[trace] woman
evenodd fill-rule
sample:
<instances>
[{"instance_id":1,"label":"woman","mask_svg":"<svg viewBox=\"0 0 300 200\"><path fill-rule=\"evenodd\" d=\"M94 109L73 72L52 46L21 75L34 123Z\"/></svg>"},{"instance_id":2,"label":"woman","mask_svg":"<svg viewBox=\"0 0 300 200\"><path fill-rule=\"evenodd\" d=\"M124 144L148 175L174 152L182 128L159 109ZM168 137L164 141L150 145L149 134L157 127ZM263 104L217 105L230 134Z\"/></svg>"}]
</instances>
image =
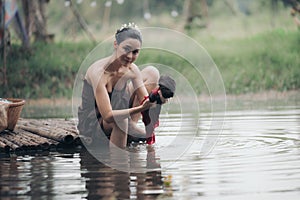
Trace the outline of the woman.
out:
<instances>
[{"instance_id":1,"label":"woman","mask_svg":"<svg viewBox=\"0 0 300 200\"><path fill-rule=\"evenodd\" d=\"M151 66L147 67L141 71L134 63L138 56L142 45L142 37L140 32L134 24L130 24L120 28L115 34L114 51L111 56L99 60L94 63L88 68L84 81L82 97L82 104L79 108L78 116L79 120L78 128L81 134L91 137L95 140L101 139L100 132L105 134L113 144L121 148L125 148L127 141L127 137L128 131L133 132L146 133L135 126L140 116L140 113L157 105L151 102L146 98L151 91L158 87L159 73L157 69ZM167 102L159 90L158 94L162 103Z\"/></svg>"}]
</instances>

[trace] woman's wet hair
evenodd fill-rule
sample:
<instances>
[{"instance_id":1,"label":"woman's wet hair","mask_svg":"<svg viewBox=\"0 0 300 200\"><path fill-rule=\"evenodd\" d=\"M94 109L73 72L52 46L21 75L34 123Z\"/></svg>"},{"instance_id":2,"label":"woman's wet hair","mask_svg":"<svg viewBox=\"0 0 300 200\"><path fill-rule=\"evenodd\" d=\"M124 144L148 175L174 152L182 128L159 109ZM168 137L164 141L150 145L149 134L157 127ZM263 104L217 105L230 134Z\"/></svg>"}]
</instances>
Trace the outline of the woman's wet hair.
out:
<instances>
[{"instance_id":1,"label":"woman's wet hair","mask_svg":"<svg viewBox=\"0 0 300 200\"><path fill-rule=\"evenodd\" d=\"M135 39L139 40L142 45L142 37L141 33L138 29L129 27L124 28L118 29L115 35L115 38L117 42L117 44L119 44L125 40L129 38Z\"/></svg>"}]
</instances>

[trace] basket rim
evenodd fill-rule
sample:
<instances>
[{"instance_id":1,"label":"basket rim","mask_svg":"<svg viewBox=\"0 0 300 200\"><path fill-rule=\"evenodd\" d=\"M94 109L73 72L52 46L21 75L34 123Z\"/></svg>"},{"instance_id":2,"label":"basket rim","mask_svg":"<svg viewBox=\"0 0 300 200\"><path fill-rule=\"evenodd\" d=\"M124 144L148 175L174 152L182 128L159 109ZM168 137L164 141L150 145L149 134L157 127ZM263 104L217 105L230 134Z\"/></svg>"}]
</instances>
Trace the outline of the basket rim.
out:
<instances>
[{"instance_id":1,"label":"basket rim","mask_svg":"<svg viewBox=\"0 0 300 200\"><path fill-rule=\"evenodd\" d=\"M16 98L4 98L12 102L9 103L9 107L14 107L24 105L26 101L24 100L26 99Z\"/></svg>"}]
</instances>

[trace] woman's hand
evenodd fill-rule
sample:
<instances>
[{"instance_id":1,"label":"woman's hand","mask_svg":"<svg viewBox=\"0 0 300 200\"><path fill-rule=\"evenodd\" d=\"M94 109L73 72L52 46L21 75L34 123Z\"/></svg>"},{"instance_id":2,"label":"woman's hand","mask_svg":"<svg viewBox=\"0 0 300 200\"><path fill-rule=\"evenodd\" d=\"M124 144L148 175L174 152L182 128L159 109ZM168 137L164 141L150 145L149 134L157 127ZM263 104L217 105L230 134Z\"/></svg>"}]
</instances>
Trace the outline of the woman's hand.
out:
<instances>
[{"instance_id":1,"label":"woman's hand","mask_svg":"<svg viewBox=\"0 0 300 200\"><path fill-rule=\"evenodd\" d=\"M156 102L150 102L148 98L145 100L144 101L142 104L142 107L143 111L148 109L156 107Z\"/></svg>"}]
</instances>

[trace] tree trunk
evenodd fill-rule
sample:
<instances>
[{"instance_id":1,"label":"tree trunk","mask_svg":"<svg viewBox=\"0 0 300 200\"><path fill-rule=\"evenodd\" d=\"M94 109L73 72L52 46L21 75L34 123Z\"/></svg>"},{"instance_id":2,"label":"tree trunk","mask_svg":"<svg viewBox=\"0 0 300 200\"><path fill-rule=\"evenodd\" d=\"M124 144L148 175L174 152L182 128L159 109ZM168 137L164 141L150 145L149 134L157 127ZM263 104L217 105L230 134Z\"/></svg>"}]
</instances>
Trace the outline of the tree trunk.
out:
<instances>
[{"instance_id":1,"label":"tree trunk","mask_svg":"<svg viewBox=\"0 0 300 200\"><path fill-rule=\"evenodd\" d=\"M30 41L30 38L34 37L35 41L41 41L48 42L53 39L51 35L48 34L47 26L46 9L46 4L50 1L48 0L22 0L22 5L24 13L25 23L25 29Z\"/></svg>"},{"instance_id":2,"label":"tree trunk","mask_svg":"<svg viewBox=\"0 0 300 200\"><path fill-rule=\"evenodd\" d=\"M201 21L201 23L198 22L198 23L194 25L195 27L204 28L208 26L208 10L207 1L205 0L185 0L184 5L184 9L185 25L185 29L191 29L195 20L198 19L198 21Z\"/></svg>"},{"instance_id":3,"label":"tree trunk","mask_svg":"<svg viewBox=\"0 0 300 200\"><path fill-rule=\"evenodd\" d=\"M92 42L96 43L96 39L95 37L89 29L87 24L84 19L80 14L79 12L73 4L72 0L70 0L70 7L72 11L72 12L76 18L77 21L82 29L85 31Z\"/></svg>"}]
</instances>

